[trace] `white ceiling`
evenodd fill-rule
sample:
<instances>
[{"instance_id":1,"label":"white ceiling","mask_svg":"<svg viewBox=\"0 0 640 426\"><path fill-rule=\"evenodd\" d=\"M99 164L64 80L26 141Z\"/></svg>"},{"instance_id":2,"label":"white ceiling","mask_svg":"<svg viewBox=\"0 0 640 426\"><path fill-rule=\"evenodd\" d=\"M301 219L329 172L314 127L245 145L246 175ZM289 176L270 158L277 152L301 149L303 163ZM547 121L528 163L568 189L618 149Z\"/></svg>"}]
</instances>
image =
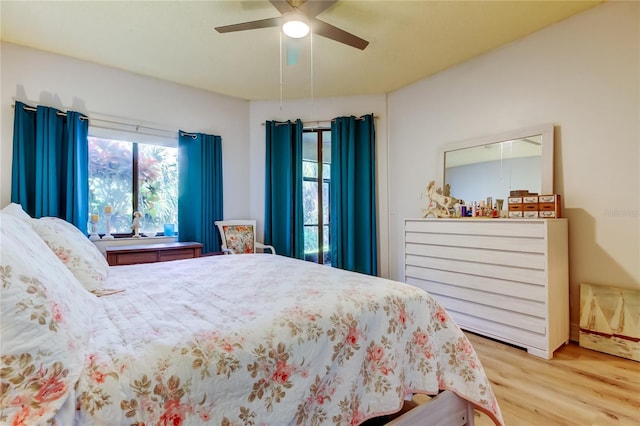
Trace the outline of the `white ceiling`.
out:
<instances>
[{"instance_id":1,"label":"white ceiling","mask_svg":"<svg viewBox=\"0 0 640 426\"><path fill-rule=\"evenodd\" d=\"M285 53L280 79L280 32L277 27L222 34L216 32L213 27L280 16L279 12L266 0L206 1L2 1L0 2L1 36L3 41L44 50L190 86L249 100L277 100L282 95L283 99L371 94L390 92L520 38L601 3L597 1L558 0L462 1L342 0L320 14L318 18L369 41L369 46L362 51L319 36L314 37L312 49L309 36L300 42L297 65L287 65Z\"/></svg>"}]
</instances>

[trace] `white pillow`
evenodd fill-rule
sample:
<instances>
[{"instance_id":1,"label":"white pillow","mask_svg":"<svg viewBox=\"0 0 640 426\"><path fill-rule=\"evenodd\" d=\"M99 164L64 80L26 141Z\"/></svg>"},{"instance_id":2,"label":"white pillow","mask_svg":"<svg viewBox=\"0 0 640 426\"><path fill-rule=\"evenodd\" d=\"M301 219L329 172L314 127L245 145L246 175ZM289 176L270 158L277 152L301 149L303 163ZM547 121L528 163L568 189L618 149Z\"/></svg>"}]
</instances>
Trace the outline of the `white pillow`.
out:
<instances>
[{"instance_id":1,"label":"white pillow","mask_svg":"<svg viewBox=\"0 0 640 426\"><path fill-rule=\"evenodd\" d=\"M11 203L4 207L0 212L6 214L13 216L25 221L29 221L32 219L30 215L24 211L21 205L16 203Z\"/></svg>"},{"instance_id":2,"label":"white pillow","mask_svg":"<svg viewBox=\"0 0 640 426\"><path fill-rule=\"evenodd\" d=\"M0 345L2 380L2 390L0 404L0 416L6 424L45 424L52 418L69 397L80 375L90 342L92 323L92 316L99 304L98 299L86 291L72 274L26 222L11 215L0 213L0 316Z\"/></svg>"},{"instance_id":3,"label":"white pillow","mask_svg":"<svg viewBox=\"0 0 640 426\"><path fill-rule=\"evenodd\" d=\"M54 217L44 217L39 219L33 219L31 223L35 230L58 257L88 291L100 290L108 276L109 266L105 258L98 249L78 228L62 219Z\"/></svg>"}]
</instances>

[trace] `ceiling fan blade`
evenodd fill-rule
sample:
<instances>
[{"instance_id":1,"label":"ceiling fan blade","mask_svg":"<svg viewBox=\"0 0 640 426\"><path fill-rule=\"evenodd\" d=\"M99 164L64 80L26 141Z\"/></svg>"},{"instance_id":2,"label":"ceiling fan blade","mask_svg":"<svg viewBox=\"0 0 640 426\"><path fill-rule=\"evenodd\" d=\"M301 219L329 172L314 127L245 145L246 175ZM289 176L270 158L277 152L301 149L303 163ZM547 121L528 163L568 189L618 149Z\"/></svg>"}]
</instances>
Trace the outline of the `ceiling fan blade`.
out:
<instances>
[{"instance_id":1,"label":"ceiling fan blade","mask_svg":"<svg viewBox=\"0 0 640 426\"><path fill-rule=\"evenodd\" d=\"M330 7L339 0L308 0L297 8L301 12L309 18L314 18L322 12Z\"/></svg>"},{"instance_id":2,"label":"ceiling fan blade","mask_svg":"<svg viewBox=\"0 0 640 426\"><path fill-rule=\"evenodd\" d=\"M282 14L283 14L291 12L295 12L295 9L285 0L269 0L272 5Z\"/></svg>"},{"instance_id":3,"label":"ceiling fan blade","mask_svg":"<svg viewBox=\"0 0 640 426\"><path fill-rule=\"evenodd\" d=\"M316 18L311 20L311 27L314 34L322 36L362 50L366 48L369 42L363 39L345 31L320 20Z\"/></svg>"},{"instance_id":4,"label":"ceiling fan blade","mask_svg":"<svg viewBox=\"0 0 640 426\"><path fill-rule=\"evenodd\" d=\"M249 30L263 28L278 26L281 24L282 17L275 18L271 18L260 20L217 27L214 29L220 33L222 33Z\"/></svg>"}]
</instances>

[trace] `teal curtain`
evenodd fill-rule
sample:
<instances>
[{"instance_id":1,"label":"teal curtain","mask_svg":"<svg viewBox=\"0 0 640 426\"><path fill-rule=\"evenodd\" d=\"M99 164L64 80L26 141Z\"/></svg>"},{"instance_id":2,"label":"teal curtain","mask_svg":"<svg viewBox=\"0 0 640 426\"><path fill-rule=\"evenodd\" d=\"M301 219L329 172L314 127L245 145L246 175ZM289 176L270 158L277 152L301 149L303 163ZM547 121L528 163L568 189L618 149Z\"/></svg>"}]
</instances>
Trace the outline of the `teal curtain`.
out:
<instances>
[{"instance_id":1,"label":"teal curtain","mask_svg":"<svg viewBox=\"0 0 640 426\"><path fill-rule=\"evenodd\" d=\"M265 122L266 132L265 220L264 233L264 243L273 246L278 254L300 259L304 259L304 240L303 217L302 188L302 141L303 125L300 120L296 120L294 124L290 121L284 122L269 121Z\"/></svg>"},{"instance_id":2,"label":"teal curtain","mask_svg":"<svg viewBox=\"0 0 640 426\"><path fill-rule=\"evenodd\" d=\"M86 233L88 218L88 118L77 112L69 111L65 113L53 108L43 106L31 107L16 101L15 106L12 170L11 201L20 204L27 213L36 218L47 216L59 217L73 224Z\"/></svg>"},{"instance_id":3,"label":"teal curtain","mask_svg":"<svg viewBox=\"0 0 640 426\"><path fill-rule=\"evenodd\" d=\"M220 236L213 222L223 219L223 181L222 158L222 140L220 136L197 133L187 133L180 130L178 144L178 241L195 241L203 244L202 253L217 252L221 250Z\"/></svg>"},{"instance_id":4,"label":"teal curtain","mask_svg":"<svg viewBox=\"0 0 640 426\"><path fill-rule=\"evenodd\" d=\"M377 276L377 261L376 186L376 173L374 115L370 114L359 118L353 117L338 117L331 122L331 148L330 221L332 265L339 268Z\"/></svg>"},{"instance_id":5,"label":"teal curtain","mask_svg":"<svg viewBox=\"0 0 640 426\"><path fill-rule=\"evenodd\" d=\"M88 119L84 118L79 112L67 111L67 132L66 145L63 149L63 170L73 170L73 173L66 173L61 185L62 197L66 202L65 213L65 219L69 222L76 225L81 230L85 231L89 213L89 173L88 166L89 162L88 141Z\"/></svg>"}]
</instances>

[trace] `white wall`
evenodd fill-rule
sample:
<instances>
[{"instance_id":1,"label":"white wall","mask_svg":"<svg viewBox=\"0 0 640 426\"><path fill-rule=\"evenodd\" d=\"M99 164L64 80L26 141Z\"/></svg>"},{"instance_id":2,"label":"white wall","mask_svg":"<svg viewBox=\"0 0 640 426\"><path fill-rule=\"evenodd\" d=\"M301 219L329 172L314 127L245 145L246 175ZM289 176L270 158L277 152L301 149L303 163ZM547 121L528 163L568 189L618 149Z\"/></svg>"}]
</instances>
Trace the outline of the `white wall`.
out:
<instances>
[{"instance_id":1,"label":"white wall","mask_svg":"<svg viewBox=\"0 0 640 426\"><path fill-rule=\"evenodd\" d=\"M564 215L569 219L570 293L572 336L579 321L579 283L608 284L640 289L640 30L640 4L636 2L609 2L543 30L517 42L389 94L389 142L390 246L398 248L390 261L391 278L403 279L402 220L408 217L420 217L424 202L419 195L430 180L440 181L438 174L438 147L442 144L484 136L550 122L555 124L555 192L562 194L564 201Z\"/></svg>"},{"instance_id":2,"label":"white wall","mask_svg":"<svg viewBox=\"0 0 640 426\"><path fill-rule=\"evenodd\" d=\"M249 148L249 102L212 93L70 58L6 43L1 43L1 120L2 126L0 146L0 207L10 203L12 142L13 138L13 110L11 106L16 99L32 105L41 104L65 110L70 109L85 113L90 117L109 118L116 121L136 122L142 125L171 130L211 133L221 136L223 141L224 175L224 207L225 217L241 217L249 214L249 198L237 194L249 194L249 180L248 167L244 159Z\"/></svg>"},{"instance_id":3,"label":"white wall","mask_svg":"<svg viewBox=\"0 0 640 426\"><path fill-rule=\"evenodd\" d=\"M296 100L284 100L281 106L279 101L255 101L251 103L250 120L251 158L251 208L252 218L258 220L258 231L262 236L264 219L265 133L264 122L271 120L282 121L299 119L315 128L318 121L322 121L321 125L330 126L329 120L339 116L359 116L373 113L375 117L378 207L377 216L378 220L379 276L388 277L389 250L395 253L396 249L389 249L388 230L388 183L387 164L388 160L386 95L373 95L331 98Z\"/></svg>"}]
</instances>

